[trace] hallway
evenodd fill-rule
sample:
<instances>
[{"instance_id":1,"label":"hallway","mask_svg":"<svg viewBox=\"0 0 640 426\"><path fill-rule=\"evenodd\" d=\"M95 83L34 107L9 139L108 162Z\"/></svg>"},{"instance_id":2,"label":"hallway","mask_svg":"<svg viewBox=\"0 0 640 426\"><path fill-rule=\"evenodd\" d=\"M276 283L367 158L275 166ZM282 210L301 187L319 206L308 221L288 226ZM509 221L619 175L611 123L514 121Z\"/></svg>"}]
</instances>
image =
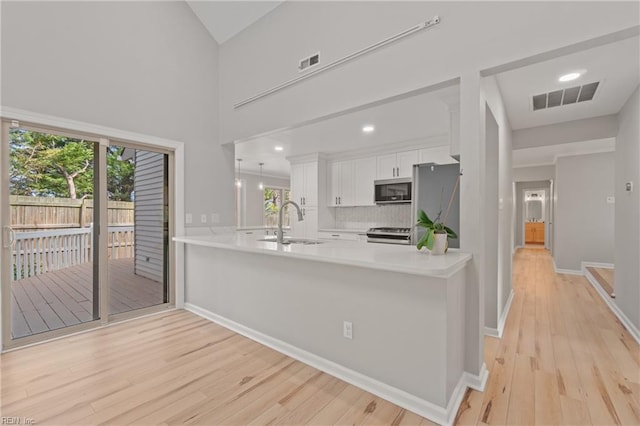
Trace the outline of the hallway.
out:
<instances>
[{"instance_id":1,"label":"hallway","mask_svg":"<svg viewBox=\"0 0 640 426\"><path fill-rule=\"evenodd\" d=\"M514 257L514 298L502 340L486 337L485 342L485 358L490 374L485 393L468 391L458 414L457 424L576 424L583 425L640 424L640 348L583 276L555 274L551 257L545 249L525 248L517 251Z\"/></svg>"}]
</instances>

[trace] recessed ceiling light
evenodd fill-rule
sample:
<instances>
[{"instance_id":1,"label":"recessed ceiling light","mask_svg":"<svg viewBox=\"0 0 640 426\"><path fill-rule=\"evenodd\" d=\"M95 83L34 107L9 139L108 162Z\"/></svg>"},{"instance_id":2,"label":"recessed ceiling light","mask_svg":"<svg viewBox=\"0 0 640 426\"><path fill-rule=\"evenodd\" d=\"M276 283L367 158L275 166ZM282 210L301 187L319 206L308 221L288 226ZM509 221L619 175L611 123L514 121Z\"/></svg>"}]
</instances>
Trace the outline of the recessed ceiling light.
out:
<instances>
[{"instance_id":1,"label":"recessed ceiling light","mask_svg":"<svg viewBox=\"0 0 640 426\"><path fill-rule=\"evenodd\" d=\"M374 131L375 129L376 128L372 125L366 125L362 127L362 131L365 133L370 133Z\"/></svg>"},{"instance_id":2,"label":"recessed ceiling light","mask_svg":"<svg viewBox=\"0 0 640 426\"><path fill-rule=\"evenodd\" d=\"M277 151L283 151L284 148L281 146L276 146L273 148Z\"/></svg>"},{"instance_id":3,"label":"recessed ceiling light","mask_svg":"<svg viewBox=\"0 0 640 426\"><path fill-rule=\"evenodd\" d=\"M581 73L577 72L573 72L561 76L558 80L560 82L565 82L572 81L580 77L581 75Z\"/></svg>"}]
</instances>

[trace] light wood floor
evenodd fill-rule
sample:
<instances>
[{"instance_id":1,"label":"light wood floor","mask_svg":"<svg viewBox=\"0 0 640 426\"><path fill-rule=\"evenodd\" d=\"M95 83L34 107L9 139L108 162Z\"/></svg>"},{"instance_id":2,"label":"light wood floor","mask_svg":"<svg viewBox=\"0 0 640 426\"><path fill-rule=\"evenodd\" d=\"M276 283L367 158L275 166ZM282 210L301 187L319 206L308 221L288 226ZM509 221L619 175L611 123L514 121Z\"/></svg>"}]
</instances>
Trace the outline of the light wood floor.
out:
<instances>
[{"instance_id":1,"label":"light wood floor","mask_svg":"<svg viewBox=\"0 0 640 426\"><path fill-rule=\"evenodd\" d=\"M11 294L12 338L18 338L53 330L93 320L93 263L85 263L15 281L11 283ZM152 306L163 303L163 284L135 274L133 258L109 259L110 312L115 314Z\"/></svg>"},{"instance_id":2,"label":"light wood floor","mask_svg":"<svg viewBox=\"0 0 640 426\"><path fill-rule=\"evenodd\" d=\"M178 311L145 318L1 355L0 410L3 416L22 416L34 419L39 424L170 424L197 423L210 425L283 424L368 424L373 425L432 424L414 414L187 312ZM521 249L516 254L514 266L515 296L503 339L486 338L485 357L491 374L485 393L468 392L459 412L457 424L640 424L640 349L583 277L554 275L548 251L537 249Z\"/></svg>"},{"instance_id":3,"label":"light wood floor","mask_svg":"<svg viewBox=\"0 0 640 426\"><path fill-rule=\"evenodd\" d=\"M485 356L490 373L489 380L484 393L469 391L458 413L457 424L535 424L612 425L617 424L640 425L640 348L583 276L554 274L551 257L546 250L524 248L517 251L514 260L514 279L515 295L502 339L485 338Z\"/></svg>"},{"instance_id":4,"label":"light wood floor","mask_svg":"<svg viewBox=\"0 0 640 426\"><path fill-rule=\"evenodd\" d=\"M586 269L597 282L605 292L615 299L614 286L614 269L610 268L601 268L587 267Z\"/></svg>"}]
</instances>

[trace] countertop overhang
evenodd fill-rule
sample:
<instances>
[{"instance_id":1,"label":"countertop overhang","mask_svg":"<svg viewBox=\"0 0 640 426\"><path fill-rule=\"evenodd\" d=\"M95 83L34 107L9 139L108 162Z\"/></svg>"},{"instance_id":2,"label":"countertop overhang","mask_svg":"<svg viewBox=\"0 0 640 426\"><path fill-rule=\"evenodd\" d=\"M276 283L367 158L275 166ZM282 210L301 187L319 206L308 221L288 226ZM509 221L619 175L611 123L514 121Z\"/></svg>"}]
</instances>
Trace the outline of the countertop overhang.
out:
<instances>
[{"instance_id":1,"label":"countertop overhang","mask_svg":"<svg viewBox=\"0 0 640 426\"><path fill-rule=\"evenodd\" d=\"M308 245L296 244L281 245L274 241L258 241L258 236L251 234L234 234L174 237L173 241L186 244L251 253L255 253L290 258L360 267L428 277L448 278L463 268L473 258L471 254L462 252L457 249L451 249L444 255L432 255L425 250L419 251L413 246L348 241L322 240L321 244Z\"/></svg>"}]
</instances>

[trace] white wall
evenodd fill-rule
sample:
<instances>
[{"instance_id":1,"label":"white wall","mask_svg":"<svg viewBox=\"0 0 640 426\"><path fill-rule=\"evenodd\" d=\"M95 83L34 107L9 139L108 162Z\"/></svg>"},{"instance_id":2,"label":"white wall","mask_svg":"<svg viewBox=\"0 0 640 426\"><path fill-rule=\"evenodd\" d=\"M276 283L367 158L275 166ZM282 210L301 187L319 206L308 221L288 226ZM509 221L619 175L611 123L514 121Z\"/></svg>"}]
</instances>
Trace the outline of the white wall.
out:
<instances>
[{"instance_id":1,"label":"white wall","mask_svg":"<svg viewBox=\"0 0 640 426\"><path fill-rule=\"evenodd\" d=\"M616 297L615 302L625 315L636 327L640 329L640 194L640 106L639 88L637 88L619 114L619 130L616 141L615 164L615 194L616 198L615 213L615 289ZM625 191L625 182L633 181L634 186L632 192Z\"/></svg>"},{"instance_id":2,"label":"white wall","mask_svg":"<svg viewBox=\"0 0 640 426\"><path fill-rule=\"evenodd\" d=\"M555 178L555 165L551 165L549 166L519 167L513 169L513 181L517 182L538 181L551 180Z\"/></svg>"},{"instance_id":3,"label":"white wall","mask_svg":"<svg viewBox=\"0 0 640 426\"><path fill-rule=\"evenodd\" d=\"M227 142L298 123L401 93L456 78L470 70L481 70L638 25L639 6L637 2L405 2L384 1L380 2L285 2L262 19L220 47L220 67L221 143ZM299 58L320 51L321 63L325 64L405 30L436 15L441 16L441 23L434 28L417 34L275 94L235 110L233 104L300 75L297 68ZM544 32L540 31L540 22L544 22Z\"/></svg>"},{"instance_id":4,"label":"white wall","mask_svg":"<svg viewBox=\"0 0 640 426\"><path fill-rule=\"evenodd\" d=\"M234 220L233 197L233 150L218 145L218 47L185 2L2 2L2 61L1 102L3 106L184 142L186 163L184 191L187 211L198 217L202 214L219 213L222 224L232 225Z\"/></svg>"},{"instance_id":5,"label":"white wall","mask_svg":"<svg viewBox=\"0 0 640 426\"><path fill-rule=\"evenodd\" d=\"M544 126L515 130L513 133L513 145L514 149L521 149L593 140L615 137L617 132L617 119L616 115L603 116L571 121Z\"/></svg>"},{"instance_id":6,"label":"white wall","mask_svg":"<svg viewBox=\"0 0 640 426\"><path fill-rule=\"evenodd\" d=\"M561 157L557 160L555 185L556 193L556 203L554 223L554 260L558 269L580 271L582 262L591 262L614 263L614 204L607 204L607 197L614 195L614 153L600 153L579 156Z\"/></svg>"},{"instance_id":7,"label":"white wall","mask_svg":"<svg viewBox=\"0 0 640 426\"><path fill-rule=\"evenodd\" d=\"M487 158L487 182L485 196L485 202L491 199L487 212L487 218L493 216L497 218L494 225L495 229L489 232L487 240L487 249L495 253L488 268L495 268L495 272L491 272L495 282L488 279L485 288L485 326L494 330L499 328L499 321L503 313L512 288L513 193L512 188L512 130L506 112L502 97L498 86L495 77L487 77L482 80L482 92L487 104L490 109L493 120L487 120L487 124L491 121L497 126L493 131L498 133L493 135L495 146L489 147L489 130L487 129L487 151L492 150L492 158ZM497 234L498 238L492 237Z\"/></svg>"}]
</instances>

